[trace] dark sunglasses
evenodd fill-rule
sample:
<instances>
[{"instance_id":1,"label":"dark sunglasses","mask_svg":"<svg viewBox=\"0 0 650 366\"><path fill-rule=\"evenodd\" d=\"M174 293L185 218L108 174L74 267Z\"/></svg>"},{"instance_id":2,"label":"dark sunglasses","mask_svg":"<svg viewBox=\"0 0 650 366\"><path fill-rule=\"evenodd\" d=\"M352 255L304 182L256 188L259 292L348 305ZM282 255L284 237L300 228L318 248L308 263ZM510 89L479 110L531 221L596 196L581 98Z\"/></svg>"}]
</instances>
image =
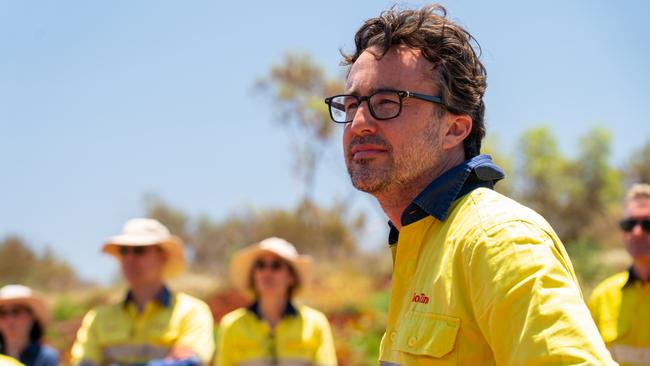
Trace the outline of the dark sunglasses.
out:
<instances>
[{"instance_id":1,"label":"dark sunglasses","mask_svg":"<svg viewBox=\"0 0 650 366\"><path fill-rule=\"evenodd\" d=\"M22 306L16 306L14 307L4 308L0 308L0 318L8 317L9 316L16 317L20 315L25 313L29 313L31 311L27 308Z\"/></svg>"},{"instance_id":2,"label":"dark sunglasses","mask_svg":"<svg viewBox=\"0 0 650 366\"><path fill-rule=\"evenodd\" d=\"M266 268L268 268L272 270L273 271L278 271L282 269L284 265L283 261L277 260L266 261L262 260L257 260L254 264L254 269L258 270L262 270Z\"/></svg>"},{"instance_id":3,"label":"dark sunglasses","mask_svg":"<svg viewBox=\"0 0 650 366\"><path fill-rule=\"evenodd\" d=\"M130 253L134 255L135 256L142 256L146 253L152 248L161 249L157 246L119 246L118 251L119 255L124 257L128 255Z\"/></svg>"},{"instance_id":4,"label":"dark sunglasses","mask_svg":"<svg viewBox=\"0 0 650 366\"><path fill-rule=\"evenodd\" d=\"M633 230L637 225L641 225L642 230L645 232L650 232L650 219L639 219L628 218L621 220L619 223L620 228L625 232L629 232Z\"/></svg>"}]
</instances>

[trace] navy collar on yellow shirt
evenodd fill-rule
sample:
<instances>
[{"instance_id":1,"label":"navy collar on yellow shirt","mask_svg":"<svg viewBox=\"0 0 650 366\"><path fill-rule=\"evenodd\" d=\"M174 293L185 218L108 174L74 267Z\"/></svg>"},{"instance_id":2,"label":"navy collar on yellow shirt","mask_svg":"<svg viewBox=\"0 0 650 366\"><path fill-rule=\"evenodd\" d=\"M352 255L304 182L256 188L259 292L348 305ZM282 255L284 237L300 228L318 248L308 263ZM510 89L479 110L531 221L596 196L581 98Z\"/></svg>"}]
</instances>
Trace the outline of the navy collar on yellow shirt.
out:
<instances>
[{"instance_id":1,"label":"navy collar on yellow shirt","mask_svg":"<svg viewBox=\"0 0 650 366\"><path fill-rule=\"evenodd\" d=\"M445 220L454 201L475 189L480 187L493 188L495 183L505 177L503 170L494 163L489 155L478 155L450 169L431 182L413 201L402 214L401 219L402 226L408 225L428 216L432 216L441 221ZM389 244L395 244L400 233L393 224L389 222L390 229Z\"/></svg>"},{"instance_id":2,"label":"navy collar on yellow shirt","mask_svg":"<svg viewBox=\"0 0 650 366\"><path fill-rule=\"evenodd\" d=\"M628 270L628 279L623 287L627 287L630 286L636 282L642 282L640 278L638 276L635 270L634 271L634 266L630 266Z\"/></svg>"},{"instance_id":3,"label":"navy collar on yellow shirt","mask_svg":"<svg viewBox=\"0 0 650 366\"><path fill-rule=\"evenodd\" d=\"M286 306L282 314L283 319L284 317L298 315L298 312L294 306L291 301L288 301ZM256 301L248 307L248 311L249 310L255 314L257 318L261 320L263 319L258 301Z\"/></svg>"},{"instance_id":4,"label":"navy collar on yellow shirt","mask_svg":"<svg viewBox=\"0 0 650 366\"><path fill-rule=\"evenodd\" d=\"M154 297L154 300L158 302L162 305L168 308L171 304L171 291L165 286L163 286L159 293ZM132 292L129 290L124 301L124 306L126 306L129 302L134 301Z\"/></svg>"},{"instance_id":5,"label":"navy collar on yellow shirt","mask_svg":"<svg viewBox=\"0 0 650 366\"><path fill-rule=\"evenodd\" d=\"M41 344L36 341L31 341L29 345L23 351L20 355L19 360L25 365L33 365L38 357L41 351Z\"/></svg>"}]
</instances>

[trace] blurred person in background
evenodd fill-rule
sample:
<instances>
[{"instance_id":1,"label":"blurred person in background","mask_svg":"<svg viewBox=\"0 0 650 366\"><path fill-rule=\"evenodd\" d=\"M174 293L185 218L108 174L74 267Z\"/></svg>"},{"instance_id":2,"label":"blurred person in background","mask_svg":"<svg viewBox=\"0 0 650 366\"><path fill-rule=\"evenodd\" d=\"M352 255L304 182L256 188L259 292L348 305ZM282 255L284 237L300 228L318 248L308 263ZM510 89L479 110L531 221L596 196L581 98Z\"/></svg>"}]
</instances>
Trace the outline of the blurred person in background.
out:
<instances>
[{"instance_id":1,"label":"blurred person in background","mask_svg":"<svg viewBox=\"0 0 650 366\"><path fill-rule=\"evenodd\" d=\"M324 314L312 308L295 303L294 298L308 286L310 280L312 261L310 257L299 254L291 243L279 238L272 237L242 249L235 254L231 262L230 270L232 280L237 287L253 297L255 302L247 308L240 308L224 316L219 326L216 363L217 366L272 365L294 365L333 366L337 365L334 344L329 323Z\"/></svg>"},{"instance_id":2,"label":"blurred person in background","mask_svg":"<svg viewBox=\"0 0 650 366\"><path fill-rule=\"evenodd\" d=\"M389 243L393 257L393 270L386 332L380 346L380 365L615 365L600 336L583 298L573 267L562 243L545 219L530 209L494 191L492 186L505 175L489 156L480 154L481 142L485 134L483 97L486 90L486 71L480 60L476 41L466 29L446 18L446 11L441 5L429 5L418 9L390 9L366 21L355 34L355 51L344 56L344 63L350 66L343 94L325 98L332 119L343 126L343 151L348 172L354 186L376 198L390 221Z\"/></svg>"},{"instance_id":3,"label":"blurred person in background","mask_svg":"<svg viewBox=\"0 0 650 366\"><path fill-rule=\"evenodd\" d=\"M109 238L101 251L115 257L119 262L129 289L123 301L113 304L98 307L88 312L84 318L71 351L72 365L144 365L189 366L206 365L211 362L214 349L213 318L208 306L202 301L183 293L170 290L164 281L179 274L185 269L185 258L181 239L171 234L167 228L154 219L134 218L125 223L121 234Z\"/></svg>"},{"instance_id":4,"label":"blurred person in background","mask_svg":"<svg viewBox=\"0 0 650 366\"><path fill-rule=\"evenodd\" d=\"M594 290L589 302L589 306L596 324L614 359L622 365L638 366L645 365L650 365L650 184L634 184L626 195L624 206L624 217L619 223L623 236L623 240L626 249L634 262L628 270L616 274L603 281Z\"/></svg>"},{"instance_id":5,"label":"blurred person in background","mask_svg":"<svg viewBox=\"0 0 650 366\"><path fill-rule=\"evenodd\" d=\"M59 364L59 355L57 351L42 343L49 317L48 309L43 298L28 287L16 284L3 286L0 290L0 354L9 356L27 366L55 366Z\"/></svg>"}]
</instances>

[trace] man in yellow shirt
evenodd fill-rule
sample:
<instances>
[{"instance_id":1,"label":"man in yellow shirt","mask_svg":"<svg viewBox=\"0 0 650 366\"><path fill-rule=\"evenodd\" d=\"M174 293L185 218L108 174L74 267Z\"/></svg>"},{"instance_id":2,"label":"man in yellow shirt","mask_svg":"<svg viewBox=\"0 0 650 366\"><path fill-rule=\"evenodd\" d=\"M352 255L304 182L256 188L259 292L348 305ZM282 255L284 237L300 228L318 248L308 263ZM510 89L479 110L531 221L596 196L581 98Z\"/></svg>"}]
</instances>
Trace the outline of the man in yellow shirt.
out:
<instances>
[{"instance_id":1,"label":"man in yellow shirt","mask_svg":"<svg viewBox=\"0 0 650 366\"><path fill-rule=\"evenodd\" d=\"M354 187L374 195L390 220L391 231L389 237L394 263L387 327L380 349L380 365L615 365L586 307L570 261L559 239L545 220L533 211L495 192L490 188L505 175L487 155L479 155L481 142L485 132L483 96L486 88L486 73L473 48L475 40L466 30L445 18L446 12L441 6L433 5L417 10L387 10L378 17L367 20L355 35L355 52L344 57L349 69L344 94L326 98L332 120L343 124L343 143L346 165Z\"/></svg>"},{"instance_id":2,"label":"man in yellow shirt","mask_svg":"<svg viewBox=\"0 0 650 366\"><path fill-rule=\"evenodd\" d=\"M590 299L589 306L598 328L614 359L622 365L638 366L645 365L650 365L650 184L636 184L628 191L625 201L624 217L620 222L626 249L633 259L633 265L626 271L618 273L607 279L597 286Z\"/></svg>"},{"instance_id":3,"label":"man in yellow shirt","mask_svg":"<svg viewBox=\"0 0 650 366\"><path fill-rule=\"evenodd\" d=\"M190 366L207 365L211 360L214 350L213 319L207 304L186 294L169 290L164 281L182 272L185 267L182 241L156 220L136 217L126 223L121 234L108 239L102 250L118 259L129 288L126 298L118 303L99 307L90 311L84 318L71 351L72 365L136 365L159 366Z\"/></svg>"}]
</instances>

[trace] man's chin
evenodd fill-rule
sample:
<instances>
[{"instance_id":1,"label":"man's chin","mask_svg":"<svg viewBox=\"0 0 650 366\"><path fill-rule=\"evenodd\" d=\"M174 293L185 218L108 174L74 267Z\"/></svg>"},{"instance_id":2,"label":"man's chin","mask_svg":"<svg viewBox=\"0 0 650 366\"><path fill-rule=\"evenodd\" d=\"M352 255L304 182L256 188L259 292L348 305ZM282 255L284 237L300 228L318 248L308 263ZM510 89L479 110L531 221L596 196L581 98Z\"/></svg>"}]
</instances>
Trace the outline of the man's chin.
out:
<instances>
[{"instance_id":1,"label":"man's chin","mask_svg":"<svg viewBox=\"0 0 650 366\"><path fill-rule=\"evenodd\" d=\"M373 181L356 179L352 178L352 183L355 188L360 191L370 194L375 194L383 192L384 185L379 182Z\"/></svg>"},{"instance_id":2,"label":"man's chin","mask_svg":"<svg viewBox=\"0 0 650 366\"><path fill-rule=\"evenodd\" d=\"M362 169L349 169L348 172L353 186L359 190L371 194L375 194L384 191L387 185L386 183L388 180L384 171L372 171L366 167Z\"/></svg>"}]
</instances>

